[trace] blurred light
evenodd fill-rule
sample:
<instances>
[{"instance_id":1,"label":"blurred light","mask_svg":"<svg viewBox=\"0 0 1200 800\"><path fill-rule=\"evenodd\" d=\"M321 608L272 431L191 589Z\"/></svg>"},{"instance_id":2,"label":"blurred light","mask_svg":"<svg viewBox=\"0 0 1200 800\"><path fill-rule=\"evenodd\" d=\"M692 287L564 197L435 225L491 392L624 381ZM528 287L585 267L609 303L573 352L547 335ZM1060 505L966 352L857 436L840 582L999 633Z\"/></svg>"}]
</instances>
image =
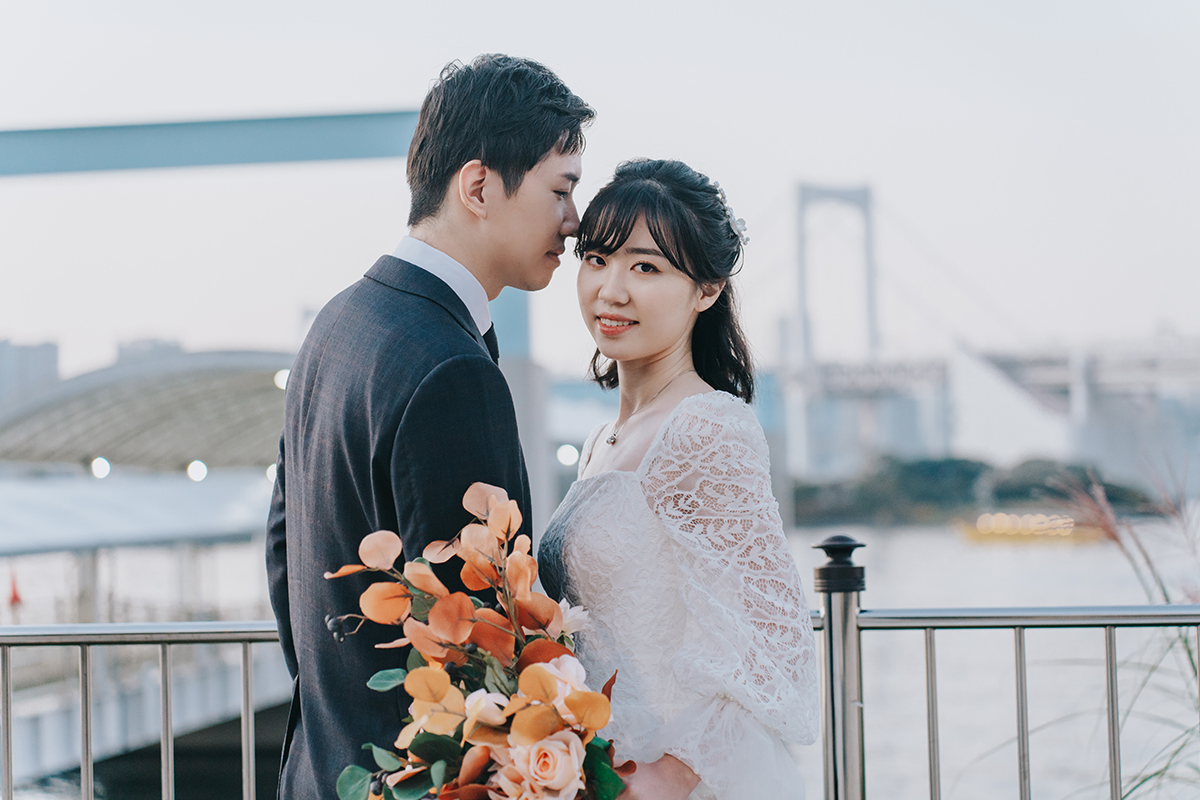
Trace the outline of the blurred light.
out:
<instances>
[{"instance_id":1,"label":"blurred light","mask_svg":"<svg viewBox=\"0 0 1200 800\"><path fill-rule=\"evenodd\" d=\"M290 369L283 369L276 372L274 376L274 383L280 390L285 390L290 373Z\"/></svg>"},{"instance_id":2,"label":"blurred light","mask_svg":"<svg viewBox=\"0 0 1200 800\"><path fill-rule=\"evenodd\" d=\"M277 468L277 464L270 464L266 469L266 475L268 482L274 483L276 479Z\"/></svg>"},{"instance_id":3,"label":"blurred light","mask_svg":"<svg viewBox=\"0 0 1200 800\"><path fill-rule=\"evenodd\" d=\"M187 467L187 474L190 479L197 482L204 480L208 473L208 469L204 462L197 460L193 460Z\"/></svg>"},{"instance_id":4,"label":"blurred light","mask_svg":"<svg viewBox=\"0 0 1200 800\"><path fill-rule=\"evenodd\" d=\"M993 515L989 513L986 513L979 516L976 525L977 530L982 533L992 533L994 526L994 520Z\"/></svg>"},{"instance_id":5,"label":"blurred light","mask_svg":"<svg viewBox=\"0 0 1200 800\"><path fill-rule=\"evenodd\" d=\"M559 462L565 466L570 466L574 465L578 462L580 453L577 448L569 444L564 444L558 448L556 455Z\"/></svg>"},{"instance_id":6,"label":"blurred light","mask_svg":"<svg viewBox=\"0 0 1200 800\"><path fill-rule=\"evenodd\" d=\"M102 479L108 476L111 470L111 465L109 461L102 457L96 457L91 463L91 473L97 478Z\"/></svg>"}]
</instances>

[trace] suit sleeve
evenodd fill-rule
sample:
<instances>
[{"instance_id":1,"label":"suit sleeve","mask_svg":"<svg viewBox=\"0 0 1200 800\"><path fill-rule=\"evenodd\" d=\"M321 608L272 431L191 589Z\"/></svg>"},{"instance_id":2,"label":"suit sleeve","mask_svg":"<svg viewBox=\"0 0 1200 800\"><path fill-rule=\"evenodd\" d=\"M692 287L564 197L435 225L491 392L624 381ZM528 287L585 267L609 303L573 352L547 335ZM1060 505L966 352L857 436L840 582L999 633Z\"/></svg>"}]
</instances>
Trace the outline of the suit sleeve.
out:
<instances>
[{"instance_id":1,"label":"suit sleeve","mask_svg":"<svg viewBox=\"0 0 1200 800\"><path fill-rule=\"evenodd\" d=\"M427 543L452 538L471 518L462 505L463 494L472 483L479 481L502 487L520 506L524 519L522 532L528 534L532 530L528 481L521 451L514 408L509 388L499 368L484 355L462 355L445 361L429 373L411 397L398 428L392 462L392 482L404 545L404 557L409 560L420 556ZM438 573L452 590L461 588L455 561Z\"/></svg>"},{"instance_id":2,"label":"suit sleeve","mask_svg":"<svg viewBox=\"0 0 1200 800\"><path fill-rule=\"evenodd\" d=\"M276 477L267 524L266 549L266 562L269 598L276 618L281 645L290 675L295 678L298 670L291 627L287 574L287 558L285 500L285 463L284 440L281 436L276 468Z\"/></svg>"}]
</instances>

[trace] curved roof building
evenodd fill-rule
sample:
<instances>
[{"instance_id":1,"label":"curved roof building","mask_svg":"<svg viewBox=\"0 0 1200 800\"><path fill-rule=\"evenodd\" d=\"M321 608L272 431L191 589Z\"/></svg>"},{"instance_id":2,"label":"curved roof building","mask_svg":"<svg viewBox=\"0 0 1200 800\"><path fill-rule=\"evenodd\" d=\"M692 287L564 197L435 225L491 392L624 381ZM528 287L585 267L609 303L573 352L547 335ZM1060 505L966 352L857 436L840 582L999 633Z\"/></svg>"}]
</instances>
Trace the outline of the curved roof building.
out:
<instances>
[{"instance_id":1,"label":"curved roof building","mask_svg":"<svg viewBox=\"0 0 1200 800\"><path fill-rule=\"evenodd\" d=\"M138 357L119 359L116 365L68 379L20 404L0 409L0 461L17 462L86 464L101 456L112 464L167 472L181 470L194 460L201 460L210 468L266 466L275 462L282 423L286 372L295 356L291 353L244 351L187 353L169 348Z\"/></svg>"}]
</instances>

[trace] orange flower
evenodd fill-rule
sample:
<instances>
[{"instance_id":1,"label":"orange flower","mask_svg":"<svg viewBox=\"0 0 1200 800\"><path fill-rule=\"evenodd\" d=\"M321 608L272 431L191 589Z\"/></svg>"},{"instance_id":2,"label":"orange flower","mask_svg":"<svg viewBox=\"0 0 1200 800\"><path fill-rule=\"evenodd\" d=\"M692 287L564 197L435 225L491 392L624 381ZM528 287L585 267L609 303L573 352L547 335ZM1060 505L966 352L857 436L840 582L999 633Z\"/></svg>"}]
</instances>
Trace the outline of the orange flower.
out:
<instances>
[{"instance_id":1,"label":"orange flower","mask_svg":"<svg viewBox=\"0 0 1200 800\"><path fill-rule=\"evenodd\" d=\"M521 526L523 519L516 501L510 499L508 502L499 504L490 509L486 519L488 527L499 542L506 542Z\"/></svg>"}]
</instances>

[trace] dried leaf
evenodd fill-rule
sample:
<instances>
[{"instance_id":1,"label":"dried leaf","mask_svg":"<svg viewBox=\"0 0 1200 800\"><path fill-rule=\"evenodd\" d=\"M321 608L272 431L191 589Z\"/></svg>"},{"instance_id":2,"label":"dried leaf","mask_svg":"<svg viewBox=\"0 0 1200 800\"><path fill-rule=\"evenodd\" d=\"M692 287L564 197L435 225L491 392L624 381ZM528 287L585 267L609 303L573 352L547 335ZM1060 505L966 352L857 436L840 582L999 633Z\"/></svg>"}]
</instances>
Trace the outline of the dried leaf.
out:
<instances>
[{"instance_id":1,"label":"dried leaf","mask_svg":"<svg viewBox=\"0 0 1200 800\"><path fill-rule=\"evenodd\" d=\"M411 644L410 640L406 637L383 643L379 643L374 646L377 649L397 649L405 647Z\"/></svg>"},{"instance_id":2,"label":"dried leaf","mask_svg":"<svg viewBox=\"0 0 1200 800\"><path fill-rule=\"evenodd\" d=\"M563 612L560 605L545 595L537 592L531 592L524 598L517 597L518 621L523 627L534 630L544 630L550 639L556 639L562 631Z\"/></svg>"},{"instance_id":3,"label":"dried leaf","mask_svg":"<svg viewBox=\"0 0 1200 800\"><path fill-rule=\"evenodd\" d=\"M471 634L475 618L475 609L469 596L461 592L456 592L438 600L431 609L428 616L428 625L433 634L443 641L461 645Z\"/></svg>"},{"instance_id":4,"label":"dried leaf","mask_svg":"<svg viewBox=\"0 0 1200 800\"><path fill-rule=\"evenodd\" d=\"M472 591L481 591L498 586L500 582L498 571L493 567L489 565L482 570L474 564L468 562L464 564L460 572L460 578L466 588Z\"/></svg>"},{"instance_id":5,"label":"dried leaf","mask_svg":"<svg viewBox=\"0 0 1200 800\"><path fill-rule=\"evenodd\" d=\"M399 750L406 750L410 745L413 739L420 731L422 726L426 720L423 716L406 725L401 731L394 744Z\"/></svg>"},{"instance_id":6,"label":"dried leaf","mask_svg":"<svg viewBox=\"0 0 1200 800\"><path fill-rule=\"evenodd\" d=\"M438 660L445 660L449 652L443 643L432 633L427 625L410 616L404 623L403 629L406 636L411 642L412 646L425 656Z\"/></svg>"},{"instance_id":7,"label":"dried leaf","mask_svg":"<svg viewBox=\"0 0 1200 800\"><path fill-rule=\"evenodd\" d=\"M520 552L530 556L531 553L531 541L529 536L525 534L522 534L514 540L513 547L514 552Z\"/></svg>"},{"instance_id":8,"label":"dried leaf","mask_svg":"<svg viewBox=\"0 0 1200 800\"><path fill-rule=\"evenodd\" d=\"M431 542L424 550L422 556L431 563L436 564L444 563L458 554L459 544L459 540L457 537L448 541L439 541Z\"/></svg>"},{"instance_id":9,"label":"dried leaf","mask_svg":"<svg viewBox=\"0 0 1200 800\"><path fill-rule=\"evenodd\" d=\"M432 667L422 667L409 672L405 678L404 683L405 690L412 699L432 703L440 703L449 691L451 687L450 676L443 670Z\"/></svg>"},{"instance_id":10,"label":"dried leaf","mask_svg":"<svg viewBox=\"0 0 1200 800\"><path fill-rule=\"evenodd\" d=\"M468 641L496 657L503 665L508 666L512 662L515 645L515 636L511 631L511 624L507 617L491 609L484 608L474 611L477 620L472 627ZM507 630L497 629L497 624Z\"/></svg>"},{"instance_id":11,"label":"dried leaf","mask_svg":"<svg viewBox=\"0 0 1200 800\"><path fill-rule=\"evenodd\" d=\"M573 651L558 643L545 638L532 639L523 649L516 664L517 671L522 671L532 664L548 662L562 655L573 655Z\"/></svg>"},{"instance_id":12,"label":"dried leaf","mask_svg":"<svg viewBox=\"0 0 1200 800\"><path fill-rule=\"evenodd\" d=\"M553 703L557 695L558 679L540 664L534 664L521 671L518 680L519 690L526 696L545 703Z\"/></svg>"},{"instance_id":13,"label":"dried leaf","mask_svg":"<svg viewBox=\"0 0 1200 800\"><path fill-rule=\"evenodd\" d=\"M382 581L372 584L361 594L359 604L363 614L369 619L380 624L393 625L400 625L410 612L412 599L409 590L401 584L389 581Z\"/></svg>"},{"instance_id":14,"label":"dried leaf","mask_svg":"<svg viewBox=\"0 0 1200 800\"><path fill-rule=\"evenodd\" d=\"M494 727L484 724L478 724L466 738L467 742L478 745L486 745L492 747L508 747L508 730Z\"/></svg>"},{"instance_id":15,"label":"dried leaf","mask_svg":"<svg viewBox=\"0 0 1200 800\"><path fill-rule=\"evenodd\" d=\"M537 561L531 555L515 551L508 556L506 564L506 574L511 590L518 600L518 603L529 600L533 584L537 577L538 569Z\"/></svg>"},{"instance_id":16,"label":"dried leaf","mask_svg":"<svg viewBox=\"0 0 1200 800\"><path fill-rule=\"evenodd\" d=\"M489 511L489 498L495 498L495 502L507 502L508 496L504 489L481 482L476 482L469 487L463 498L463 506L466 510L477 518L482 520L487 519Z\"/></svg>"},{"instance_id":17,"label":"dried leaf","mask_svg":"<svg viewBox=\"0 0 1200 800\"><path fill-rule=\"evenodd\" d=\"M360 564L349 564L341 567L335 572L324 572L324 579L333 579L364 571L368 568Z\"/></svg>"},{"instance_id":18,"label":"dried leaf","mask_svg":"<svg viewBox=\"0 0 1200 800\"><path fill-rule=\"evenodd\" d=\"M380 530L372 533L363 538L358 549L359 557L363 564L370 568L384 570L392 568L396 560L403 553L403 543L395 532Z\"/></svg>"},{"instance_id":19,"label":"dried leaf","mask_svg":"<svg viewBox=\"0 0 1200 800\"><path fill-rule=\"evenodd\" d=\"M611 710L609 699L601 693L588 691L575 691L567 695L565 702L568 708L575 717L579 725L593 731L603 728L609 721Z\"/></svg>"},{"instance_id":20,"label":"dried leaf","mask_svg":"<svg viewBox=\"0 0 1200 800\"><path fill-rule=\"evenodd\" d=\"M405 564L403 573L405 578L417 589L437 597L446 597L450 592L435 575L429 565L418 561L410 561Z\"/></svg>"},{"instance_id":21,"label":"dried leaf","mask_svg":"<svg viewBox=\"0 0 1200 800\"><path fill-rule=\"evenodd\" d=\"M611 701L611 695L619 670L614 670L614 672L602 687L601 693Z\"/></svg>"},{"instance_id":22,"label":"dried leaf","mask_svg":"<svg viewBox=\"0 0 1200 800\"><path fill-rule=\"evenodd\" d=\"M551 705L535 705L518 712L514 717L511 725L510 738L515 745L531 745L564 728L565 724Z\"/></svg>"}]
</instances>

